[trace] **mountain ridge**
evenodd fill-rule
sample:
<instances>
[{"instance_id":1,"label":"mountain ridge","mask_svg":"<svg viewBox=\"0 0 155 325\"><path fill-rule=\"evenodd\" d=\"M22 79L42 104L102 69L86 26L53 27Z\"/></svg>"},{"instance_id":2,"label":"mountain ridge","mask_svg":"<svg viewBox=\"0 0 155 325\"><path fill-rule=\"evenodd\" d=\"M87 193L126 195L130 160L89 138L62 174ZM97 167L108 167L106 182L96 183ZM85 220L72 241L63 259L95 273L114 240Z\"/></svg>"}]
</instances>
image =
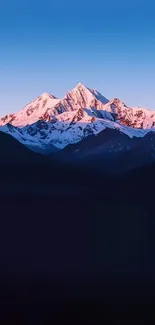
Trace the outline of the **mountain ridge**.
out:
<instances>
[{"instance_id":1,"label":"mountain ridge","mask_svg":"<svg viewBox=\"0 0 155 325\"><path fill-rule=\"evenodd\" d=\"M115 129L131 138L135 137L139 138L144 136L149 132L155 130L155 112L147 109L139 108L133 108L129 107L116 97L111 101L105 97L96 90L86 87L84 84L80 83L70 91L61 99L56 98L55 96L48 93L44 93L35 100L30 103L17 113L13 114L9 114L0 119L0 131L10 134L27 147L36 152L47 154L63 149L68 145L80 142L90 135L96 135L106 129Z\"/></svg>"},{"instance_id":2,"label":"mountain ridge","mask_svg":"<svg viewBox=\"0 0 155 325\"><path fill-rule=\"evenodd\" d=\"M115 120L117 117L121 119L121 123L128 118L130 121L130 125L136 128L140 128L141 125L137 124L133 124L133 119L134 117L138 119L140 116L144 118L149 118L153 119L152 127L155 123L155 111L146 108L134 107L130 107L123 103L120 99L116 98L109 100L96 90L86 87L83 83L78 83L78 85L67 93L62 99L59 99L53 95L49 93L44 93L31 102L26 105L22 110L16 113L8 114L5 116L0 118L0 125L2 126L9 123L15 126L22 127L29 124L33 124L37 120L42 119L46 120L47 116L58 115L64 112L76 110L80 108L88 108L92 107L97 110L103 110L115 115ZM22 117L22 116L25 113L27 113L25 122ZM143 124L142 128L146 128L148 126ZM28 119L30 115L32 119ZM35 118L32 118L33 114ZM34 114L37 112L37 115Z\"/></svg>"}]
</instances>

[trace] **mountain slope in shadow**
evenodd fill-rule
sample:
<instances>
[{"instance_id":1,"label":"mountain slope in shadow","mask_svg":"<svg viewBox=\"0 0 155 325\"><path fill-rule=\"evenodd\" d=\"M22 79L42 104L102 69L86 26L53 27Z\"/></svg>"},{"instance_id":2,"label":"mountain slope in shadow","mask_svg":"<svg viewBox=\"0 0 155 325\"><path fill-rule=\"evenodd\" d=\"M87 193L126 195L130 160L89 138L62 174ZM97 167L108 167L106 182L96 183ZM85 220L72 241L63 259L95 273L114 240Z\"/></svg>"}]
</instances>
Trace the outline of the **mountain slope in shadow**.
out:
<instances>
[{"instance_id":1,"label":"mountain slope in shadow","mask_svg":"<svg viewBox=\"0 0 155 325\"><path fill-rule=\"evenodd\" d=\"M110 129L106 129L98 134L89 136L80 142L75 144L69 145L65 148L52 156L53 158L64 161L64 162L77 164L85 166L90 166L96 170L98 169L102 172L107 173L111 175L119 173L120 174L133 170L138 167L147 165L152 164L155 160L155 132L150 132L142 138L135 137L131 138L117 130Z\"/></svg>"},{"instance_id":2,"label":"mountain slope in shadow","mask_svg":"<svg viewBox=\"0 0 155 325\"><path fill-rule=\"evenodd\" d=\"M0 134L1 157L0 202L0 256L1 260L0 281L0 291L1 305L3 313L0 313L0 322L4 323L2 317L5 318L5 323L28 324L32 323L45 324L56 323L78 325L84 321L85 324L124 323L133 324L135 319L147 321L151 314L151 309L137 307L143 305L145 301L151 306L151 296L154 292L155 274L154 250L155 244L155 230L154 215L147 212L154 209L154 192L151 187L155 182L155 165L146 166L118 176L110 176L91 166L59 163L51 158L45 159L27 149L9 136Z\"/></svg>"},{"instance_id":3,"label":"mountain slope in shadow","mask_svg":"<svg viewBox=\"0 0 155 325\"><path fill-rule=\"evenodd\" d=\"M31 163L43 160L41 155L37 154L35 154L30 150L28 149L22 144L17 140L10 135L2 132L0 132L0 164L12 164L27 163Z\"/></svg>"}]
</instances>

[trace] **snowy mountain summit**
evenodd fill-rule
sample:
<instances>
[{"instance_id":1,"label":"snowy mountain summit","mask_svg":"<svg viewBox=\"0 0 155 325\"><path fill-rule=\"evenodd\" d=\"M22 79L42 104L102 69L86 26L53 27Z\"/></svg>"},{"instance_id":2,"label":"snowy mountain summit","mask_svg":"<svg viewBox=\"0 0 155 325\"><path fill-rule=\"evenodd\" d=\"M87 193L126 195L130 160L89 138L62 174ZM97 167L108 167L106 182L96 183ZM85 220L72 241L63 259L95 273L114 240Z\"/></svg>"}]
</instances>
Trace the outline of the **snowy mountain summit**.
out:
<instances>
[{"instance_id":1,"label":"snowy mountain summit","mask_svg":"<svg viewBox=\"0 0 155 325\"><path fill-rule=\"evenodd\" d=\"M16 113L6 115L0 119L0 130L10 134L27 147L35 151L47 154L55 150L62 149L69 144L80 142L88 136L97 134L106 129L115 129L131 138L136 137L142 137L151 130L154 131L155 121L155 112L142 108L131 108L125 105L123 102L116 98L110 101L96 90L87 87L80 82L75 88L70 91L61 99L59 99L48 93L44 93L26 106L20 111Z\"/></svg>"},{"instance_id":2,"label":"snowy mountain summit","mask_svg":"<svg viewBox=\"0 0 155 325\"><path fill-rule=\"evenodd\" d=\"M26 125L34 123L39 120L41 115L49 108L52 107L57 104L59 100L54 96L50 94L46 93L44 93L39 97L37 98L33 101L24 107L23 110L13 114L9 114L0 119L0 125L11 124L18 127L22 127Z\"/></svg>"}]
</instances>

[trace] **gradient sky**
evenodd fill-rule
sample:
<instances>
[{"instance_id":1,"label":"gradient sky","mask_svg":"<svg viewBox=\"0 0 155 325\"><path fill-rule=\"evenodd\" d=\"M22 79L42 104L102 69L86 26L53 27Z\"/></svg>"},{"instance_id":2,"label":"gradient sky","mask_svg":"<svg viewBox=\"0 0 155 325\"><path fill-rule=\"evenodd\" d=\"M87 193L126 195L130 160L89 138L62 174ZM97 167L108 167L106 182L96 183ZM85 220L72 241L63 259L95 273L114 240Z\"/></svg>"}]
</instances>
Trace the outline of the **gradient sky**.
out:
<instances>
[{"instance_id":1,"label":"gradient sky","mask_svg":"<svg viewBox=\"0 0 155 325\"><path fill-rule=\"evenodd\" d=\"M145 107L155 109L154 95L155 91L155 5L153 0L122 0L94 1L80 0L76 1L70 0L46 0L42 1L30 0L25 1L17 0L6 0L1 3L0 16L0 115L20 110L30 101L44 92L49 92L60 98L69 90L75 87L79 81L92 88L95 88L108 98L118 97L128 105Z\"/></svg>"}]
</instances>

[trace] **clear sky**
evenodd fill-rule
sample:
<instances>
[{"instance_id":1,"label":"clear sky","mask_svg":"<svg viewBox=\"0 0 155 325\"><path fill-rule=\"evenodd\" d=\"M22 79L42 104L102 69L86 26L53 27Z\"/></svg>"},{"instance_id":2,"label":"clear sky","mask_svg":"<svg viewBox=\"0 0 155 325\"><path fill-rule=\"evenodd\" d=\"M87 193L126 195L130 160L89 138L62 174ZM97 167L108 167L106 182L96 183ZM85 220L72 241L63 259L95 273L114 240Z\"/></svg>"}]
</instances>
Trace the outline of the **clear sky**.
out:
<instances>
[{"instance_id":1,"label":"clear sky","mask_svg":"<svg viewBox=\"0 0 155 325\"><path fill-rule=\"evenodd\" d=\"M32 0L6 0L1 2L0 16L0 115L20 110L30 101L44 92L49 92L61 98L66 92L75 86L78 82L82 82L91 88L95 88L105 96L110 99L117 97L124 101L127 105L147 107L151 109L155 109L155 23L155 7L154 0L108 0L94 1L80 0L76 1L70 0L46 0L42 1Z\"/></svg>"}]
</instances>

